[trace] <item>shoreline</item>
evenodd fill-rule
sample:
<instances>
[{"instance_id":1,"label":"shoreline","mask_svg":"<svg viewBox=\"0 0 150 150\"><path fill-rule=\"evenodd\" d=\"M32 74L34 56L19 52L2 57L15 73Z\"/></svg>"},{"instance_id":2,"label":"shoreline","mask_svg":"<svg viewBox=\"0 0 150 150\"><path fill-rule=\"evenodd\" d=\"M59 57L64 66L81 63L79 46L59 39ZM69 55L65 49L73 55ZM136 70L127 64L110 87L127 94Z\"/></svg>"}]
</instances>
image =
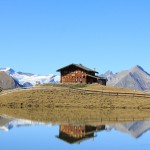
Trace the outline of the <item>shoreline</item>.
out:
<instances>
[{"instance_id":1,"label":"shoreline","mask_svg":"<svg viewBox=\"0 0 150 150\"><path fill-rule=\"evenodd\" d=\"M29 119L31 120L49 122L57 123L61 123L66 124L64 123L95 124L100 124L114 122L118 123L119 122L123 122L150 119L150 97L142 97L140 96L136 97L135 94L146 94L141 92L137 92L133 93L133 91L127 93L130 95L118 95L120 94L115 95L114 92L111 96L112 91L102 91L104 92L98 91L92 91L88 89L84 88L81 89L77 88L75 89L66 87L41 86L34 88L30 89L16 90L7 94L0 96L0 114L3 114L17 118Z\"/></svg>"},{"instance_id":2,"label":"shoreline","mask_svg":"<svg viewBox=\"0 0 150 150\"><path fill-rule=\"evenodd\" d=\"M141 110L135 109L102 109L82 108L55 108L21 108L12 108L2 107L4 108L0 108L0 115L5 115L10 116L15 118L24 119L35 121L48 123L55 124L65 124L84 125L95 125L112 124L128 122L139 121L150 120L150 110L144 110L146 109Z\"/></svg>"}]
</instances>

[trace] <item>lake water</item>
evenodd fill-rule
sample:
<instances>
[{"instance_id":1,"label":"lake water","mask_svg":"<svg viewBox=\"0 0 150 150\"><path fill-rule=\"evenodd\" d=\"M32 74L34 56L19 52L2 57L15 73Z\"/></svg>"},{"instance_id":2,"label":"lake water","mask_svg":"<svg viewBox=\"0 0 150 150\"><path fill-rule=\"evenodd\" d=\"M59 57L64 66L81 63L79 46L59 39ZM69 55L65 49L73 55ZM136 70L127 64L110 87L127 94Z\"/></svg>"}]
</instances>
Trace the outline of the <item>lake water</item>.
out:
<instances>
[{"instance_id":1,"label":"lake water","mask_svg":"<svg viewBox=\"0 0 150 150\"><path fill-rule=\"evenodd\" d=\"M141 150L150 150L150 120L122 123L94 125L65 124L61 125L55 125L51 123L44 123L34 122L29 120L17 119L2 115L0 118L0 146L2 150L42 150L51 150L55 149L68 150L75 150L79 149L94 150L106 149L119 150L134 150L132 149Z\"/></svg>"}]
</instances>

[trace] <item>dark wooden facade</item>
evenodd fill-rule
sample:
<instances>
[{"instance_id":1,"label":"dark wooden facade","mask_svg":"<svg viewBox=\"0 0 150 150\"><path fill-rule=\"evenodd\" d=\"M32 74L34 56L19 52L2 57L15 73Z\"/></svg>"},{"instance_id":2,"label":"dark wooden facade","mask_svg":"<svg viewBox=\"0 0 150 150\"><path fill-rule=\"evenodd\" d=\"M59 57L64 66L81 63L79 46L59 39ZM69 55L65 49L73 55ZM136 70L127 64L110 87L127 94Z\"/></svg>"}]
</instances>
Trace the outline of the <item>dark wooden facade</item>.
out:
<instances>
[{"instance_id":1,"label":"dark wooden facade","mask_svg":"<svg viewBox=\"0 0 150 150\"><path fill-rule=\"evenodd\" d=\"M91 69L90 69L80 64L73 64L69 65L65 67L59 69L56 71L59 71L61 75L61 83L99 83L103 85L106 85L106 82L107 80L98 76L94 75L99 72L96 71Z\"/></svg>"}]
</instances>

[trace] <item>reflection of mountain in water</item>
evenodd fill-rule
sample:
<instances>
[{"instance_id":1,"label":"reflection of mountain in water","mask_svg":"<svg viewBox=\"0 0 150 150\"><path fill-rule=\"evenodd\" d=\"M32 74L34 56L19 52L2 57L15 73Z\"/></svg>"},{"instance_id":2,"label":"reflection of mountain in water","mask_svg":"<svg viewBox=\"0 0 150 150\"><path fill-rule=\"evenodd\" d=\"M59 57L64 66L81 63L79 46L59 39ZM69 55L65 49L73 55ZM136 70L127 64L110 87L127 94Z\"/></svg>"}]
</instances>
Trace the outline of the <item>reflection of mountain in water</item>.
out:
<instances>
[{"instance_id":1,"label":"reflection of mountain in water","mask_svg":"<svg viewBox=\"0 0 150 150\"><path fill-rule=\"evenodd\" d=\"M111 131L112 129L129 134L136 138L138 138L150 129L150 120L146 121L137 121L133 122L116 124L112 125L95 125L97 126L89 125L75 125L77 124L71 125L60 125L59 128L59 134L57 137L57 138L62 140L71 144L75 143L79 143L81 142L95 137L95 133L98 132L102 131L107 130ZM11 129L15 127L27 126L36 125L42 125L46 123L33 122L35 121L21 119L17 119L6 116L0 116L0 129L5 131L9 131ZM51 125L49 124L48 124L46 125Z\"/></svg>"},{"instance_id":2,"label":"reflection of mountain in water","mask_svg":"<svg viewBox=\"0 0 150 150\"><path fill-rule=\"evenodd\" d=\"M34 122L29 120L20 119L17 119L6 116L0 116L0 129L5 131L9 131L11 129L15 127L27 126L36 125L41 125L45 123Z\"/></svg>"},{"instance_id":3,"label":"reflection of mountain in water","mask_svg":"<svg viewBox=\"0 0 150 150\"><path fill-rule=\"evenodd\" d=\"M106 128L111 129L113 129L129 134L136 138L138 138L142 135L147 131L150 130L150 121L137 121L133 122L120 124L110 125Z\"/></svg>"},{"instance_id":4,"label":"reflection of mountain in water","mask_svg":"<svg viewBox=\"0 0 150 150\"><path fill-rule=\"evenodd\" d=\"M8 131L9 129L9 122L13 121L12 120L11 118L7 118L0 116L0 129L3 130Z\"/></svg>"}]
</instances>

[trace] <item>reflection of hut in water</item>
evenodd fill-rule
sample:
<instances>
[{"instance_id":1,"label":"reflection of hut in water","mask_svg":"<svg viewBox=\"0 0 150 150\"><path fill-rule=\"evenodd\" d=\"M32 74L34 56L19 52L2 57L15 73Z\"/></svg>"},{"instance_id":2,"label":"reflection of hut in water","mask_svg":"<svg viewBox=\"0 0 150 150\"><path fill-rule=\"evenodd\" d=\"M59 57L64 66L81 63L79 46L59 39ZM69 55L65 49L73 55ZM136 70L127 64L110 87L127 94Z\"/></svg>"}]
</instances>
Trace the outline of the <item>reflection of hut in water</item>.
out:
<instances>
[{"instance_id":1,"label":"reflection of hut in water","mask_svg":"<svg viewBox=\"0 0 150 150\"><path fill-rule=\"evenodd\" d=\"M59 128L59 136L56 137L71 144L78 143L79 143L83 141L88 139L93 138L95 137L94 133L98 131L100 131L105 129L105 125L95 126L79 125L61 125Z\"/></svg>"}]
</instances>

